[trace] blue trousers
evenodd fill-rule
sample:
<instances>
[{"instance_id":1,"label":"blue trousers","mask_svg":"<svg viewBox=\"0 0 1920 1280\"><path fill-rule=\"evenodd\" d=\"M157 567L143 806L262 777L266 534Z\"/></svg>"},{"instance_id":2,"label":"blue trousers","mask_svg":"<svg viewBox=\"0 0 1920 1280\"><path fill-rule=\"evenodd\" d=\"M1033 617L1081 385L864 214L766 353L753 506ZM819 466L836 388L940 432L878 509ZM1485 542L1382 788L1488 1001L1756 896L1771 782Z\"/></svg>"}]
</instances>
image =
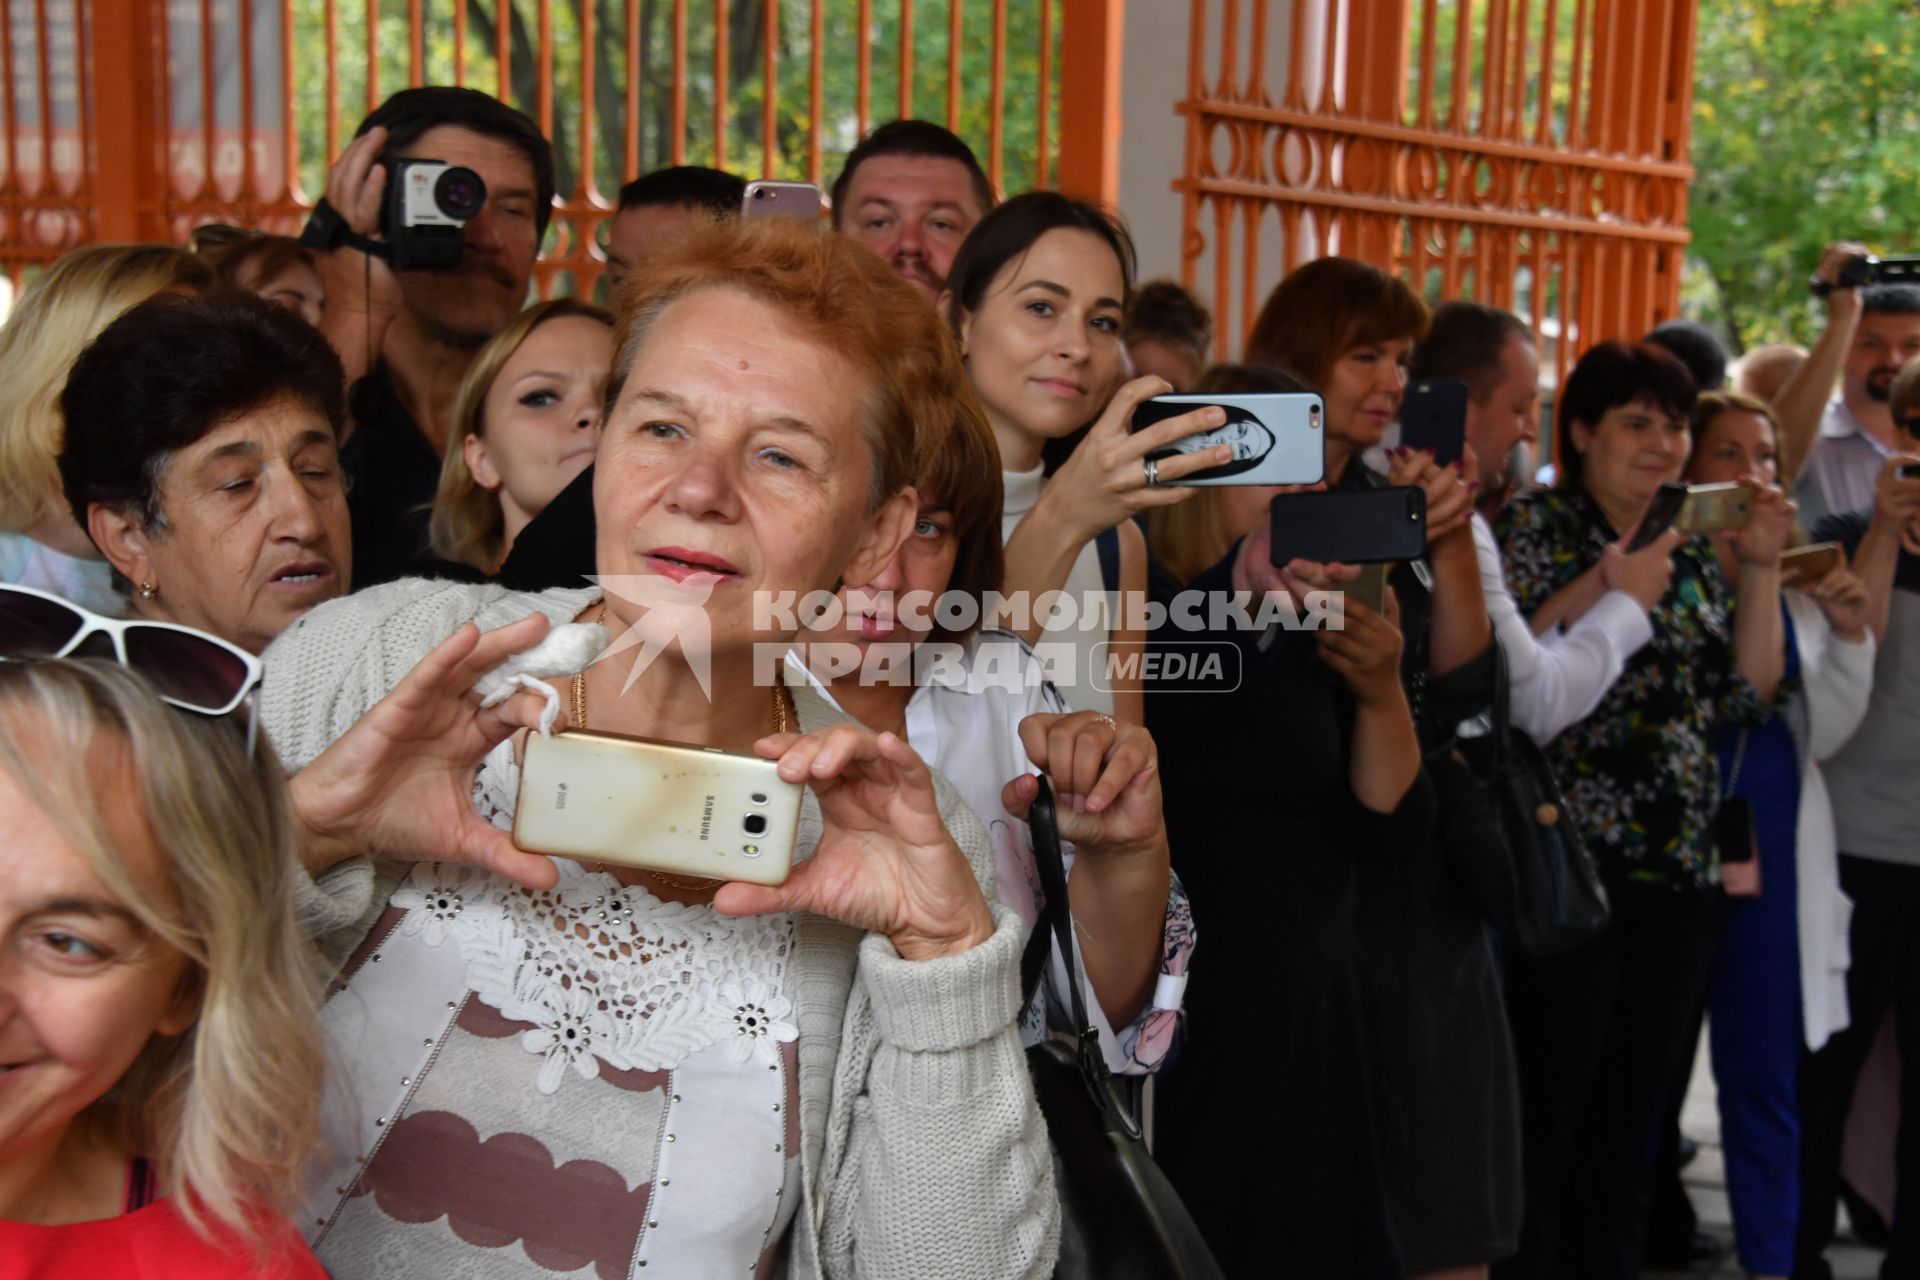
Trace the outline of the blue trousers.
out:
<instances>
[{"instance_id":1,"label":"blue trousers","mask_svg":"<svg viewBox=\"0 0 1920 1280\"><path fill-rule=\"evenodd\" d=\"M1797 934L1795 840L1799 793L1798 765L1785 726L1777 716L1770 725L1750 732L1735 793L1753 803L1762 879L1761 897L1731 899L1709 986L1709 1018L1712 1064L1717 1084L1727 1184L1740 1262L1749 1273L1791 1275L1799 1208L1800 1123L1797 1074L1804 1042ZM1732 751L1722 746L1723 770Z\"/></svg>"}]
</instances>

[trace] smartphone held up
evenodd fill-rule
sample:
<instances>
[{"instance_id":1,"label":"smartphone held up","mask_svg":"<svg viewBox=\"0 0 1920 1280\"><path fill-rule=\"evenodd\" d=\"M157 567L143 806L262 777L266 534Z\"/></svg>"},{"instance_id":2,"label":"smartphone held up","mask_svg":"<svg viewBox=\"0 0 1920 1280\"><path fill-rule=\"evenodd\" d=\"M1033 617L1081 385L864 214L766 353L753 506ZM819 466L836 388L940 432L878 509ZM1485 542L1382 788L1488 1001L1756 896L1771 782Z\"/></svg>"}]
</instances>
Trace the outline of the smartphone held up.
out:
<instances>
[{"instance_id":1,"label":"smartphone held up","mask_svg":"<svg viewBox=\"0 0 1920 1280\"><path fill-rule=\"evenodd\" d=\"M526 743L513 831L515 843L527 851L721 880L773 885L785 883L791 869L803 788L778 777L777 762L710 748L575 729L549 736L531 735Z\"/></svg>"},{"instance_id":2,"label":"smartphone held up","mask_svg":"<svg viewBox=\"0 0 1920 1280\"><path fill-rule=\"evenodd\" d=\"M1250 394L1168 394L1144 401L1136 408L1129 428L1136 432L1203 407L1218 406L1226 415L1225 425L1178 440L1172 447L1151 452L1147 458L1156 462L1226 444L1234 450L1232 460L1165 483L1183 486L1312 484L1324 475L1324 403L1315 393L1254 393Z\"/></svg>"}]
</instances>

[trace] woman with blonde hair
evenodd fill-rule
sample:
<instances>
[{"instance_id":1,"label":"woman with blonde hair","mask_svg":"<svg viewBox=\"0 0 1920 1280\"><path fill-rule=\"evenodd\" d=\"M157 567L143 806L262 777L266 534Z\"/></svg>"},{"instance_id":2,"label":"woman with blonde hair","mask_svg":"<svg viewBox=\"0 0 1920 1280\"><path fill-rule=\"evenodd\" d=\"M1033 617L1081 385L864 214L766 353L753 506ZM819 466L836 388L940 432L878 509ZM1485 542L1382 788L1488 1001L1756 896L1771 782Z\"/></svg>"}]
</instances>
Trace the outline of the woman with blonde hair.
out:
<instances>
[{"instance_id":1,"label":"woman with blonde hair","mask_svg":"<svg viewBox=\"0 0 1920 1280\"><path fill-rule=\"evenodd\" d=\"M56 462L64 433L58 401L73 360L112 320L141 301L167 290L200 290L213 284L209 266L185 250L163 245L89 245L68 253L35 278L15 303L0 334L0 580L53 591L103 613L118 613L123 606L112 586L111 570L68 510Z\"/></svg>"},{"instance_id":2,"label":"woman with blonde hair","mask_svg":"<svg viewBox=\"0 0 1920 1280\"><path fill-rule=\"evenodd\" d=\"M317 1139L323 1060L315 1013L320 974L294 920L298 841L284 777L265 746L250 754L247 733L210 704L195 715L163 704L155 685L166 679L182 707L228 678L216 701L237 703L256 667L208 636L174 650L152 682L109 661L27 658L99 636L101 620L19 589L0 588L6 655L24 659L0 662L0 920L9 956L0 976L0 1276L320 1277L320 1270L281 1212ZM135 649L144 666L157 651Z\"/></svg>"},{"instance_id":3,"label":"woman with blonde hair","mask_svg":"<svg viewBox=\"0 0 1920 1280\"><path fill-rule=\"evenodd\" d=\"M455 401L454 422L429 523L433 555L486 576L496 572L520 531L593 460L613 346L613 317L598 307L568 297L541 302L525 310L480 350L464 379Z\"/></svg>"}]
</instances>

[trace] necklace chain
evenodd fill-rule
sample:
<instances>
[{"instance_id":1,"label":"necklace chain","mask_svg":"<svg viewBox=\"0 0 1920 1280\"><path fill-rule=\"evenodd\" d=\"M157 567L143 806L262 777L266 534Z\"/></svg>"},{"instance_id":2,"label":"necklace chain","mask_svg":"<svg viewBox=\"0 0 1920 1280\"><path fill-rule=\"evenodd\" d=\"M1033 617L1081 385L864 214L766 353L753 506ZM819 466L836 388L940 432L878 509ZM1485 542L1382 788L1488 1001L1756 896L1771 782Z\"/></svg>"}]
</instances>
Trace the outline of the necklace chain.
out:
<instances>
[{"instance_id":1,"label":"necklace chain","mask_svg":"<svg viewBox=\"0 0 1920 1280\"><path fill-rule=\"evenodd\" d=\"M584 730L588 728L587 698L583 671L574 674L571 680L571 708L570 727ZM686 891L704 891L725 883L725 879L677 876L658 870L646 869L646 874L672 887ZM777 671L772 691L773 733L782 734L788 731L788 693ZM603 600L596 622L604 622L608 609Z\"/></svg>"}]
</instances>

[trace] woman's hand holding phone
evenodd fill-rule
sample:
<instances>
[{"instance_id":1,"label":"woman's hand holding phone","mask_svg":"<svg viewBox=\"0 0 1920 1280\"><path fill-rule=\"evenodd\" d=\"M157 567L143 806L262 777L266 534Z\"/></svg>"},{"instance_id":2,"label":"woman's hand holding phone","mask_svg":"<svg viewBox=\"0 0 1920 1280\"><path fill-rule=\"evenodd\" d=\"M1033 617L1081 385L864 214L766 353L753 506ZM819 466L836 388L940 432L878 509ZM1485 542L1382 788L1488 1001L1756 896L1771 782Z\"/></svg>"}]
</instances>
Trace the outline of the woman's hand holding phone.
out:
<instances>
[{"instance_id":1,"label":"woman's hand holding phone","mask_svg":"<svg viewBox=\"0 0 1920 1280\"><path fill-rule=\"evenodd\" d=\"M479 764L493 748L519 730L537 727L545 702L533 693L521 693L494 707L483 708L472 686L510 656L536 645L549 629L545 615L536 614L485 633L469 623L439 645L344 734L289 780L295 812L306 833L306 865L314 874L346 858L369 853L410 860L459 862L481 867L532 889L550 888L558 876L551 859L518 849L507 834L481 817L473 804L473 784Z\"/></svg>"},{"instance_id":2,"label":"woman's hand holding phone","mask_svg":"<svg viewBox=\"0 0 1920 1280\"><path fill-rule=\"evenodd\" d=\"M1779 486L1762 484L1753 476L1742 476L1739 481L1753 493L1746 526L1724 534L1741 563L1742 571L1771 569L1777 572L1779 559L1791 535L1796 505Z\"/></svg>"},{"instance_id":3,"label":"woman's hand holding phone","mask_svg":"<svg viewBox=\"0 0 1920 1280\"><path fill-rule=\"evenodd\" d=\"M1625 540L1609 544L1596 569L1603 589L1624 591L1647 611L1654 609L1670 587L1673 571L1672 554L1685 540L1685 535L1669 527L1646 546L1636 551L1627 550Z\"/></svg>"},{"instance_id":4,"label":"woman's hand holding phone","mask_svg":"<svg viewBox=\"0 0 1920 1280\"><path fill-rule=\"evenodd\" d=\"M1121 856L1137 852L1164 856L1167 846L1155 744L1148 730L1095 712L1063 714L1037 713L1022 720L1018 731L1029 759L1049 777L1055 794L1060 836L1081 850ZM1035 775L1021 773L1003 787L1002 801L1009 814L1024 820L1038 790Z\"/></svg>"},{"instance_id":5,"label":"woman's hand holding phone","mask_svg":"<svg viewBox=\"0 0 1920 1280\"><path fill-rule=\"evenodd\" d=\"M1843 562L1830 571L1809 591L1825 612L1836 638L1848 643L1858 643L1865 639L1869 628L1872 601L1868 588Z\"/></svg>"},{"instance_id":6,"label":"woman's hand holding phone","mask_svg":"<svg viewBox=\"0 0 1920 1280\"><path fill-rule=\"evenodd\" d=\"M1426 542L1431 546L1448 536L1466 529L1473 510L1473 492L1475 484L1464 479L1477 464L1469 446L1464 446L1459 464L1442 466L1428 453L1401 448L1390 451L1388 482L1395 487L1418 486L1426 492Z\"/></svg>"},{"instance_id":7,"label":"woman's hand holding phone","mask_svg":"<svg viewBox=\"0 0 1920 1280\"><path fill-rule=\"evenodd\" d=\"M1343 610L1343 627L1338 630L1323 630L1318 637L1320 659L1346 682L1360 704L1365 707L1388 707L1404 701L1399 667L1403 643L1398 624L1399 613L1396 594L1388 587L1384 612L1377 612L1348 597Z\"/></svg>"},{"instance_id":8,"label":"woman's hand holding phone","mask_svg":"<svg viewBox=\"0 0 1920 1280\"><path fill-rule=\"evenodd\" d=\"M1225 444L1161 459L1157 465L1158 485L1148 486L1145 457L1182 439L1224 425L1226 413L1216 406L1204 406L1134 433L1129 429L1135 410L1144 400L1173 391L1170 383L1148 375L1128 381L1114 395L1099 418L1050 481L1042 501L1057 503L1066 529L1083 541L1151 507L1172 505L1192 497L1194 489L1167 486L1186 475L1232 461L1232 448Z\"/></svg>"},{"instance_id":9,"label":"woman's hand holding phone","mask_svg":"<svg viewBox=\"0 0 1920 1280\"><path fill-rule=\"evenodd\" d=\"M967 859L948 832L940 816L931 771L905 741L890 732L877 735L861 726L842 724L810 733L771 735L754 744L759 756L777 760L780 778L809 786L818 797L824 828L813 855L796 866L783 886L726 883L715 895L714 908L728 916L807 910L869 932L886 934L904 960L922 960L957 954L985 942L994 932L993 918Z\"/></svg>"}]
</instances>

